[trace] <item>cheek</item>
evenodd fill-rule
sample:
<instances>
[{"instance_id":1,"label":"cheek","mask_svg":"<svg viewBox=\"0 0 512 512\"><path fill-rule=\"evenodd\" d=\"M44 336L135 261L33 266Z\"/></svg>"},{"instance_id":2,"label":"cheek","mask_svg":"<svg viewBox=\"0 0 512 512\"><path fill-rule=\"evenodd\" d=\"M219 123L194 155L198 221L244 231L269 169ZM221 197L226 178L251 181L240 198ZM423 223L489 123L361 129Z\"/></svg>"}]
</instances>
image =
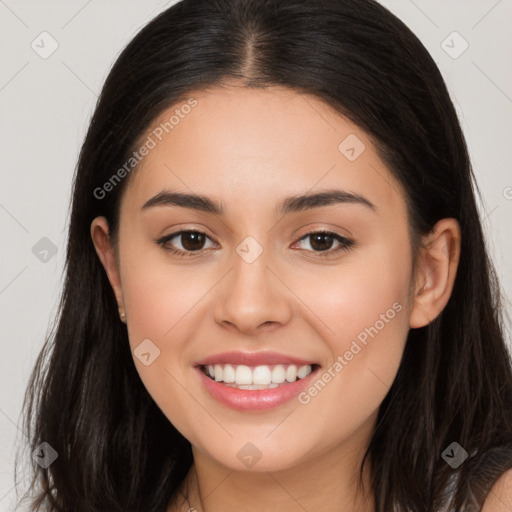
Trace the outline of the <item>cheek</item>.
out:
<instances>
[{"instance_id":1,"label":"cheek","mask_svg":"<svg viewBox=\"0 0 512 512\"><path fill-rule=\"evenodd\" d=\"M392 246L381 245L373 251L363 251L342 265L331 268L328 273L301 280L304 286L299 294L317 317L315 323L328 348L330 355L324 366L323 380L303 398L305 402L322 391L323 398L311 404L313 408L319 408L313 414L321 413L321 403L338 403L341 407L333 414L345 419L348 410L356 416L366 415L379 406L396 376L409 330L408 311L408 293L410 281L411 262L406 240L405 244Z\"/></svg>"},{"instance_id":2,"label":"cheek","mask_svg":"<svg viewBox=\"0 0 512 512\"><path fill-rule=\"evenodd\" d=\"M123 293L126 310L129 342L136 368L145 387L162 411L176 428L187 436L193 436L194 428L204 420L203 428L208 428L207 418L200 417L191 405L191 397L188 391L188 386L191 356L189 340L193 338L199 324L197 316L199 311L203 311L208 299L208 292L219 279L218 274L202 270L199 265L178 265L166 260L165 256L151 249L146 252L132 251L126 246L123 259ZM149 357L137 357L148 353Z\"/></svg>"},{"instance_id":3,"label":"cheek","mask_svg":"<svg viewBox=\"0 0 512 512\"><path fill-rule=\"evenodd\" d=\"M351 415L361 421L378 408L396 377L409 331L408 310L408 294L410 281L411 263L408 241L404 240L402 244L386 245L382 244L373 251L365 251L347 265L346 272L338 272L336 281L322 286L322 294L318 294L317 310L322 312L332 331L325 335L332 357L324 374L324 380L316 386L325 395L314 404L311 399L312 414L321 414L322 404L335 403L340 405L333 413L342 423ZM329 381L324 392L323 381ZM308 393L304 400L311 398ZM313 395L319 391L311 390Z\"/></svg>"},{"instance_id":4,"label":"cheek","mask_svg":"<svg viewBox=\"0 0 512 512\"><path fill-rule=\"evenodd\" d=\"M316 316L316 324L322 323L321 333L329 342L336 353L342 353L349 348L351 341L357 338L364 342L365 336L370 337L369 331L375 334L375 326L380 336L385 332L397 330L401 332L408 327L408 322L402 320L407 316L406 309L410 284L411 262L408 242L405 238L403 241L377 243L352 254L347 253L345 259L338 265L323 268L319 270L302 272L295 282L294 286L300 296Z\"/></svg>"},{"instance_id":5,"label":"cheek","mask_svg":"<svg viewBox=\"0 0 512 512\"><path fill-rule=\"evenodd\" d=\"M191 398L187 390L187 376L185 372L187 361L188 340L192 332L188 321L194 312L194 307L205 293L205 286L177 267L172 270L156 265L142 266L143 259L139 258L137 270L129 275L123 285L123 292L125 296L129 342L135 366L145 388L161 410L177 430L187 437L193 437L194 425L198 424L197 412L190 406Z\"/></svg>"},{"instance_id":6,"label":"cheek","mask_svg":"<svg viewBox=\"0 0 512 512\"><path fill-rule=\"evenodd\" d=\"M188 317L205 297L211 285L212 279L207 277L207 269L201 269L200 265L180 265L166 258L163 248L156 251L152 249L145 252L127 256L125 260L123 280L123 293L128 321L130 342L136 343L138 339L151 338L159 339L177 348L177 344L181 338L175 335L182 323L186 323Z\"/></svg>"}]
</instances>

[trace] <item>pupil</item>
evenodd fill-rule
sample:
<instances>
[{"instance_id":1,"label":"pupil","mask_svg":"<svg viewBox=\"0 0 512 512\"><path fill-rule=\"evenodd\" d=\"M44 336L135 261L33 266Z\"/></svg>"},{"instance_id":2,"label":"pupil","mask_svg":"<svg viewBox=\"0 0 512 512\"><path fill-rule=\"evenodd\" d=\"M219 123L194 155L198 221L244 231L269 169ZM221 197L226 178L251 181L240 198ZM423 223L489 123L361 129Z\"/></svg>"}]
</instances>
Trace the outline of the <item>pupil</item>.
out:
<instances>
[{"instance_id":1,"label":"pupil","mask_svg":"<svg viewBox=\"0 0 512 512\"><path fill-rule=\"evenodd\" d=\"M322 250L326 250L331 248L332 246L332 236L327 234L315 234L313 235L312 236L312 240L311 245L315 250L315 245L316 241L320 241L320 245L316 247L317 249ZM328 241L326 244L326 239L330 239L330 244Z\"/></svg>"},{"instance_id":2,"label":"pupil","mask_svg":"<svg viewBox=\"0 0 512 512\"><path fill-rule=\"evenodd\" d=\"M204 236L200 233L191 232L182 234L182 244L185 249L190 250L196 250L201 249L204 242ZM192 240L192 244L185 242L188 240Z\"/></svg>"}]
</instances>

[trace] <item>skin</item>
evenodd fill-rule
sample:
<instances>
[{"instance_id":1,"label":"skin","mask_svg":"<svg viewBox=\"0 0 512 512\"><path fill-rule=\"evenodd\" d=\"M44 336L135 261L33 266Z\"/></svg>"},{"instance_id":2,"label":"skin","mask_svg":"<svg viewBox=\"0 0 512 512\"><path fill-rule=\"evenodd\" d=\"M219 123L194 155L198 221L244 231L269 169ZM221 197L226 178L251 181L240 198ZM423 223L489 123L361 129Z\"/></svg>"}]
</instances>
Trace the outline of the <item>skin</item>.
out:
<instances>
[{"instance_id":1,"label":"skin","mask_svg":"<svg viewBox=\"0 0 512 512\"><path fill-rule=\"evenodd\" d=\"M510 512L512 509L512 470L509 470L503 474L492 487L488 494L481 512Z\"/></svg>"},{"instance_id":2,"label":"skin","mask_svg":"<svg viewBox=\"0 0 512 512\"><path fill-rule=\"evenodd\" d=\"M193 445L194 464L182 486L184 493L188 484L190 507L202 511L225 511L371 510L374 498L357 493L357 472L375 426L378 409L396 375L409 329L426 325L440 313L451 295L460 253L460 230L456 219L442 219L425 239L426 248L418 261L416 274L412 275L412 256L403 191L378 156L368 134L315 97L276 87L263 90L249 89L232 84L191 94L199 103L141 162L126 189L121 204L118 253L110 243L107 219L98 216L91 224L91 237L126 319L131 351L147 338L160 348L160 356L147 367L134 357L135 365L147 390L170 421ZM317 361L323 372L348 350L358 334L371 326L397 302L403 307L307 405L295 400L265 412L239 412L218 403L202 387L193 366L196 361L219 352L234 350L250 352L271 350ZM273 210L284 197L337 188L364 196L376 206L375 210L356 203L333 204L279 217ZM206 195L224 204L224 217L167 204L140 211L144 203L165 188ZM195 229L207 234L203 250L186 259L169 253L154 240L183 229ZM340 245L335 238L325 252L306 232L327 230L356 241L354 248L333 252ZM351 162L338 149L339 143L352 133L366 146L358 158ZM264 250L250 265L235 250L248 235L252 236ZM255 445L263 457L249 470L236 455L248 441ZM193 241L177 235L168 246L193 248ZM177 494L167 510L189 510ZM178 105L163 113L151 129L168 119Z\"/></svg>"}]
</instances>

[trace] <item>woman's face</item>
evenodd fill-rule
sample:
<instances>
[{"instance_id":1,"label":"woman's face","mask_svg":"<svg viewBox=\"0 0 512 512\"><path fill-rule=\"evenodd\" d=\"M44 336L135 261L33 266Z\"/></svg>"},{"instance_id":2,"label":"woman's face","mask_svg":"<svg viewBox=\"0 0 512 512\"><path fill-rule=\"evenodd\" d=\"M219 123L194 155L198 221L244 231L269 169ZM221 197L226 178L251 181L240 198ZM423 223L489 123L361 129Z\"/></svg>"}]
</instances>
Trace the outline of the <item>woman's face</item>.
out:
<instances>
[{"instance_id":1,"label":"woman's face","mask_svg":"<svg viewBox=\"0 0 512 512\"><path fill-rule=\"evenodd\" d=\"M122 199L119 230L119 277L109 275L126 315L130 347L143 384L169 420L203 455L232 469L278 470L287 468L327 453L353 453L370 439L378 409L398 371L410 323L411 251L405 203L401 188L378 157L367 134L315 97L275 87L264 90L230 87L191 94L195 101L185 101L167 110L153 125L142 140L147 148ZM278 385L266 390L237 389L203 375L199 362L211 362L216 379L265 382L272 378ZM202 201L185 197L202 195L223 211L216 212ZM301 376L313 372L295 383L294 361ZM164 198L163 193L183 194L181 199ZM187 252L183 256L170 252L172 248ZM325 231L329 235L308 234Z\"/></svg>"}]
</instances>

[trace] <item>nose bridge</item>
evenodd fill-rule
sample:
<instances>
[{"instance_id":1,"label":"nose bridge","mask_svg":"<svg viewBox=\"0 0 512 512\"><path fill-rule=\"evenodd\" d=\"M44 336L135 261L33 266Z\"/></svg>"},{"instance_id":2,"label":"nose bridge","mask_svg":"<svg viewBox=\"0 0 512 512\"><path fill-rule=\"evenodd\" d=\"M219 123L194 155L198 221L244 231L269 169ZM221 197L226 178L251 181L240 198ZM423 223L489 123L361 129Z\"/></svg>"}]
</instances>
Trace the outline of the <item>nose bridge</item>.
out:
<instances>
[{"instance_id":1,"label":"nose bridge","mask_svg":"<svg viewBox=\"0 0 512 512\"><path fill-rule=\"evenodd\" d=\"M264 248L252 237L247 237L236 249L236 256L232 257L234 266L232 280L232 287L233 293L238 293L242 292L245 295L247 291L269 293L272 286L268 281L270 272L268 268L271 259L268 248Z\"/></svg>"},{"instance_id":2,"label":"nose bridge","mask_svg":"<svg viewBox=\"0 0 512 512\"><path fill-rule=\"evenodd\" d=\"M227 278L220 297L216 311L216 319L219 323L228 322L235 325L241 330L249 330L256 329L259 325L269 323L285 323L288 319L290 311L286 289L271 269L273 259L270 249L259 243L255 237L248 236L237 246L231 260L233 267Z\"/></svg>"}]
</instances>

